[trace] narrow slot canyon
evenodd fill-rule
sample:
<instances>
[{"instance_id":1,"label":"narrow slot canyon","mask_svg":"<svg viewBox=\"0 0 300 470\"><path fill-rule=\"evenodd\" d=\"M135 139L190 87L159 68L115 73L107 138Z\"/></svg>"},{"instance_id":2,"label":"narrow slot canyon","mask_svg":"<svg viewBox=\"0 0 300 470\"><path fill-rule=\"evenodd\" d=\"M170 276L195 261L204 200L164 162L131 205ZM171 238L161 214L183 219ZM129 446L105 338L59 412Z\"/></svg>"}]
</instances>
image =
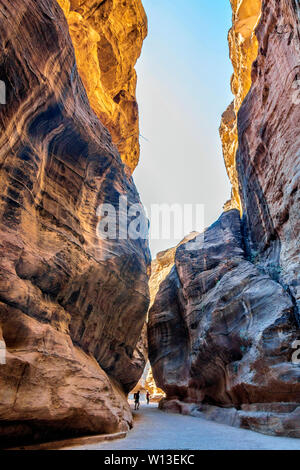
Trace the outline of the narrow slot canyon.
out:
<instances>
[{"instance_id":1,"label":"narrow slot canyon","mask_svg":"<svg viewBox=\"0 0 300 470\"><path fill-rule=\"evenodd\" d=\"M142 185L148 176L141 140L147 141L140 124L136 66L149 30L147 12L141 0L0 0L0 99L1 146L0 153L0 449L71 448L81 450L195 449L209 450L299 449L300 429L300 247L299 243L300 113L300 4L298 0L231 0L232 26L228 33L229 55L233 70L231 81L220 86L231 87L233 100L220 116L219 138L231 192L218 219L199 232L195 226L179 242L165 249L154 249ZM187 156L180 173L186 187L190 186Z\"/></svg>"}]
</instances>

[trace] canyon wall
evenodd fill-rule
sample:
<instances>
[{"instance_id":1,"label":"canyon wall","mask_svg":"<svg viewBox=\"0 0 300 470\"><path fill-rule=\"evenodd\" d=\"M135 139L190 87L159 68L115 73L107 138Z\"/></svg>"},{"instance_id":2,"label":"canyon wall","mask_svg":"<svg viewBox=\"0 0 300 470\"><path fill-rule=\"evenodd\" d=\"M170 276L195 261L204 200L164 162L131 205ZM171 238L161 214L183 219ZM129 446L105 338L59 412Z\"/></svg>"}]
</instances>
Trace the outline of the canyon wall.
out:
<instances>
[{"instance_id":1,"label":"canyon wall","mask_svg":"<svg viewBox=\"0 0 300 470\"><path fill-rule=\"evenodd\" d=\"M228 148L229 173L236 174L232 202L225 209L237 208L224 213L218 221L195 239L197 245L189 241L176 249L175 264L170 273L161 285L149 314L148 336L150 360L157 385L165 391L167 396L160 404L162 409L187 413L271 434L299 437L300 397L300 370L296 342L300 340L299 317L299 216L300 136L299 131L300 103L299 66L300 62L299 31L299 2L283 0L263 1L255 39L251 31L252 44L257 40L257 57L253 64L250 83L248 71L255 52L249 45L250 58L246 60L247 48L237 49L233 37L243 43L243 35L228 34L231 51L236 50L234 85L237 100L225 114L233 130ZM252 9L255 2L238 2L238 7L256 23ZM232 2L234 26L238 14L235 10L237 3ZM240 220L240 209L244 215ZM238 190L239 201L235 196Z\"/></svg>"},{"instance_id":2,"label":"canyon wall","mask_svg":"<svg viewBox=\"0 0 300 470\"><path fill-rule=\"evenodd\" d=\"M111 433L128 429L133 422L126 395L139 380L145 365L145 332L141 337L149 302L148 276L150 265L150 255L147 241L106 239L97 237L97 208L103 203L111 203L119 216L118 196L126 196L129 204L141 202L128 169L121 160L110 134L92 110L77 68L74 51L63 12L55 0L14 0L1 0L0 19L0 76L6 85L6 105L0 105L1 145L0 155L1 191L0 214L0 337L6 344L5 361L1 356L0 373L0 445L92 433Z\"/></svg>"},{"instance_id":3,"label":"canyon wall","mask_svg":"<svg viewBox=\"0 0 300 470\"><path fill-rule=\"evenodd\" d=\"M299 245L300 223L299 215L300 211L300 134L299 130L300 108L300 8L299 1L264 1L261 20L256 32L259 43L259 55L253 65L252 74L252 86L239 112L238 121L239 147L237 153L236 160L244 218L244 226L247 251L263 269L267 271L273 279L281 283L289 293L294 302L298 320L300 303L300 260Z\"/></svg>"},{"instance_id":4,"label":"canyon wall","mask_svg":"<svg viewBox=\"0 0 300 470\"><path fill-rule=\"evenodd\" d=\"M176 246L163 251L159 252L156 257L151 264L151 274L149 282L150 296L150 308L153 304L156 296L159 290L161 284L169 274L171 270L174 265L175 260L175 256L177 248L188 241L193 239L199 232L192 232L188 235Z\"/></svg>"},{"instance_id":5,"label":"canyon wall","mask_svg":"<svg viewBox=\"0 0 300 470\"><path fill-rule=\"evenodd\" d=\"M69 30L75 51L77 67L87 93L91 107L104 125L110 130L113 142L117 147L123 161L129 168L132 173L138 162L140 153L139 138L139 121L138 106L136 100L136 85L137 79L134 67L141 52L142 45L147 33L147 18L141 0L132 0L125 2L121 0L57 0L64 12L68 22Z\"/></svg>"},{"instance_id":6,"label":"canyon wall","mask_svg":"<svg viewBox=\"0 0 300 470\"><path fill-rule=\"evenodd\" d=\"M176 251L178 247L195 237L199 233L193 232L187 236L176 246L163 251L159 252L151 264L151 275L149 280L150 300L150 304L149 308L152 307L161 284L166 278L174 265ZM158 401L165 396L165 393L157 386L153 376L152 368L147 363L147 372L144 380L140 380L136 387L136 391L139 389L149 391L153 400Z\"/></svg>"},{"instance_id":7,"label":"canyon wall","mask_svg":"<svg viewBox=\"0 0 300 470\"><path fill-rule=\"evenodd\" d=\"M237 114L251 86L251 75L252 65L258 54L258 42L256 37L255 30L261 15L261 0L230 0L232 11L232 27L228 34L228 38L230 57L234 71L231 81L231 90L234 96L234 100L223 114L220 129L220 135L222 143L224 159L227 171L232 187L232 197L230 201L226 203L225 210L229 210L235 208L241 210L241 202L239 192L239 183L236 165L236 155L238 143Z\"/></svg>"}]
</instances>

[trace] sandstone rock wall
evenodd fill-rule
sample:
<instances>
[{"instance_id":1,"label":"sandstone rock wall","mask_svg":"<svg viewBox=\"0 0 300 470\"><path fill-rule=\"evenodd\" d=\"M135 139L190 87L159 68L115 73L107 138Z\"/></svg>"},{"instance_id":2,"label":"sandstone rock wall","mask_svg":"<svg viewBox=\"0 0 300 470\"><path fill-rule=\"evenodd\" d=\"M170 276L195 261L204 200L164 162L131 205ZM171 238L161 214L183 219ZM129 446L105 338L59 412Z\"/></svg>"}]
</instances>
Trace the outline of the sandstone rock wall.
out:
<instances>
[{"instance_id":1,"label":"sandstone rock wall","mask_svg":"<svg viewBox=\"0 0 300 470\"><path fill-rule=\"evenodd\" d=\"M295 361L296 341L300 339L299 318L299 187L300 165L299 108L300 100L299 71L300 57L299 2L267 0L262 2L261 17L256 30L256 40L251 32L248 43L244 41L244 26L248 24L248 20L240 24L237 37L232 30L229 36L231 54L236 53L233 83L236 99L223 118L223 139L227 139L229 167L235 190L241 199L232 204L244 213L241 221L237 209L227 212L201 236L197 237L198 248L188 242L176 250L175 265L160 288L149 314L148 340L150 360L156 384L165 391L168 397L160 403L163 409L188 413L271 434L300 437L298 422L300 414L299 364ZM250 18L252 26L245 31L253 31L256 15L245 7L256 2L233 2L234 19L239 17L235 7L244 8L242 18ZM247 80L255 49L258 54L252 68L251 81ZM226 130L225 121L231 124Z\"/></svg>"},{"instance_id":2,"label":"sandstone rock wall","mask_svg":"<svg viewBox=\"0 0 300 470\"><path fill-rule=\"evenodd\" d=\"M292 299L282 286L248 260L244 247L241 222L237 209L223 214L216 223L195 239L197 246L189 241L177 249L174 268L162 284L149 315L148 335L150 360L156 384L166 392L166 398L160 405L162 409L202 416L272 434L300 436L298 425L300 413L300 367L292 362L293 343L300 337Z\"/></svg>"},{"instance_id":3,"label":"sandstone rock wall","mask_svg":"<svg viewBox=\"0 0 300 470\"><path fill-rule=\"evenodd\" d=\"M299 217L300 209L300 134L299 130L300 110L300 26L299 18L300 10L299 2L282 1L264 1L261 20L256 32L259 43L259 54L252 71L252 86L240 110L238 118L239 147L236 159L244 217L248 254L277 281L281 283L292 297L299 318L300 296L300 260L299 249L300 221Z\"/></svg>"},{"instance_id":4,"label":"sandstone rock wall","mask_svg":"<svg viewBox=\"0 0 300 470\"><path fill-rule=\"evenodd\" d=\"M149 280L150 300L150 304L149 309L153 304L161 284L169 274L173 267L175 262L175 254L178 247L194 237L199 233L193 232L187 236L176 246L158 253L156 257L151 264L151 275ZM139 382L136 388L148 390L154 400L158 400L164 397L165 393L156 385L151 367L149 368L144 382Z\"/></svg>"},{"instance_id":5,"label":"sandstone rock wall","mask_svg":"<svg viewBox=\"0 0 300 470\"><path fill-rule=\"evenodd\" d=\"M177 246L158 253L156 257L151 264L151 274L149 282L150 296L150 306L152 306L160 287L160 285L170 272L174 265L176 251L178 247L185 243L189 240L194 238L199 233L195 232L192 232L183 239Z\"/></svg>"},{"instance_id":6,"label":"sandstone rock wall","mask_svg":"<svg viewBox=\"0 0 300 470\"><path fill-rule=\"evenodd\" d=\"M117 147L123 161L129 168L132 173L138 162L140 153L139 140L139 121L138 106L136 100L136 83L137 79L134 67L141 52L142 45L147 33L147 18L141 0L132 0L128 1L118 0L57 0L64 11L69 25L69 30L75 50L76 59L78 70L85 87L92 108L101 121L109 130L112 136L113 142Z\"/></svg>"},{"instance_id":7,"label":"sandstone rock wall","mask_svg":"<svg viewBox=\"0 0 300 470\"><path fill-rule=\"evenodd\" d=\"M220 131L220 135L222 143L225 163L228 175L232 185L232 198L224 207L228 210L234 208L242 210L239 192L238 176L236 166L236 155L238 144L237 115L243 101L249 91L251 84L251 75L252 65L258 54L258 42L255 34L255 30L260 18L261 12L261 0L230 0L233 14L232 17L232 27L229 32L228 37L230 56L234 71L231 82L231 89L234 96L234 100L229 106L222 116Z\"/></svg>"},{"instance_id":8,"label":"sandstone rock wall","mask_svg":"<svg viewBox=\"0 0 300 470\"><path fill-rule=\"evenodd\" d=\"M149 302L148 275L150 257L147 242L128 240L104 240L97 237L96 230L98 219L96 211L99 204L108 202L114 205L118 214L118 199L120 195L127 196L129 204L139 202L139 197L129 172L123 164L108 132L91 109L83 84L77 70L74 52L63 12L55 0L17 0L13 2L2 0L0 12L0 75L7 87L7 104L0 107L1 144L0 151L0 330L7 347L6 364L0 366L0 444L86 433L104 433L127 429L133 419L125 395L139 380L145 365L144 343L141 334Z\"/></svg>"}]
</instances>

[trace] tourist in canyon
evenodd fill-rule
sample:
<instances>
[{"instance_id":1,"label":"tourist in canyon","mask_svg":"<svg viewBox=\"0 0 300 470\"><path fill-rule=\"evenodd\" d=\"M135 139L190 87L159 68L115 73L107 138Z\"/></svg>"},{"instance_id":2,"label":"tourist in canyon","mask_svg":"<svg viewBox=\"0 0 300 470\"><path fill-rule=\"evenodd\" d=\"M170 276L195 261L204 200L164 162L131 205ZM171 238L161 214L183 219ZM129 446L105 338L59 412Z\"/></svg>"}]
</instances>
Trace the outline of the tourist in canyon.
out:
<instances>
[{"instance_id":1,"label":"tourist in canyon","mask_svg":"<svg viewBox=\"0 0 300 470\"><path fill-rule=\"evenodd\" d=\"M135 408L133 409L138 410L139 410L140 404L140 391L139 391L134 394Z\"/></svg>"},{"instance_id":2,"label":"tourist in canyon","mask_svg":"<svg viewBox=\"0 0 300 470\"><path fill-rule=\"evenodd\" d=\"M146 394L147 405L151 404L150 403L150 394L148 390Z\"/></svg>"}]
</instances>

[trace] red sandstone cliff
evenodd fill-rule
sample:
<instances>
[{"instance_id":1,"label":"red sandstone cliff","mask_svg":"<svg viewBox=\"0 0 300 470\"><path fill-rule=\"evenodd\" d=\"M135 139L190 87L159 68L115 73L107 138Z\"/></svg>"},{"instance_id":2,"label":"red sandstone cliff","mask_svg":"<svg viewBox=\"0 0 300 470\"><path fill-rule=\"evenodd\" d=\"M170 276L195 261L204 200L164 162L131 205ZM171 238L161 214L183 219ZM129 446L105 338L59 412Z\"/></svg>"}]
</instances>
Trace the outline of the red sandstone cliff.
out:
<instances>
[{"instance_id":1,"label":"red sandstone cliff","mask_svg":"<svg viewBox=\"0 0 300 470\"><path fill-rule=\"evenodd\" d=\"M93 112L77 69L73 47L64 15L56 0L14 0L0 0L0 75L7 85L7 103L0 106L1 144L0 156L1 190L0 215L0 336L6 343L6 364L0 366L0 441L5 443L88 433L109 433L126 429L131 425L132 418L125 394L137 383L145 365L144 345L139 341L149 302L148 275L150 256L146 242L129 240L104 240L96 237L97 207L103 202L111 202L116 208L120 194L127 196L129 205L140 200L131 177L121 160L109 133Z\"/></svg>"}]
</instances>

